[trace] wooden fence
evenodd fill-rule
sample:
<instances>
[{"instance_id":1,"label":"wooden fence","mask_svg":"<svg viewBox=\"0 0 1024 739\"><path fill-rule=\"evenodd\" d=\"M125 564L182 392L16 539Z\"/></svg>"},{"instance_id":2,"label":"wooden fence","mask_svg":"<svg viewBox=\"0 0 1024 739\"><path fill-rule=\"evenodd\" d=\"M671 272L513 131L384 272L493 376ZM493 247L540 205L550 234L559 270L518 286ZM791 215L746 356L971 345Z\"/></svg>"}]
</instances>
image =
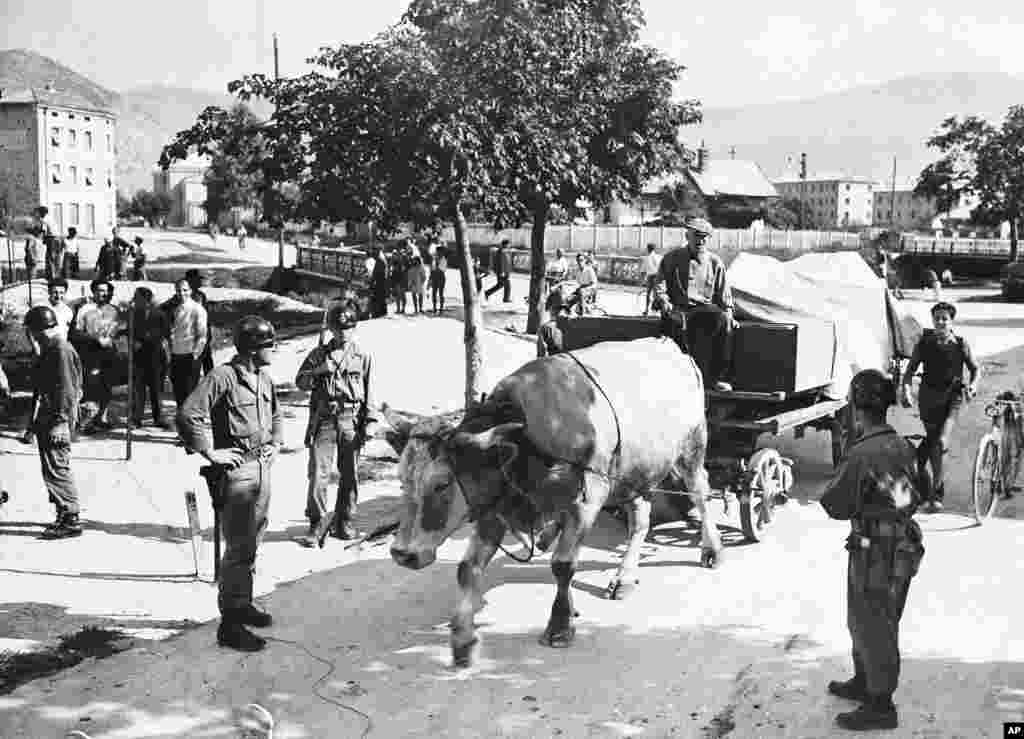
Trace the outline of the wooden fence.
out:
<instances>
[{"instance_id":1,"label":"wooden fence","mask_svg":"<svg viewBox=\"0 0 1024 739\"><path fill-rule=\"evenodd\" d=\"M901 240L900 250L904 253L911 254L942 256L969 257L984 259L1007 260L1010 254L1010 241L1001 239L981 239L961 238L904 236Z\"/></svg>"}]
</instances>

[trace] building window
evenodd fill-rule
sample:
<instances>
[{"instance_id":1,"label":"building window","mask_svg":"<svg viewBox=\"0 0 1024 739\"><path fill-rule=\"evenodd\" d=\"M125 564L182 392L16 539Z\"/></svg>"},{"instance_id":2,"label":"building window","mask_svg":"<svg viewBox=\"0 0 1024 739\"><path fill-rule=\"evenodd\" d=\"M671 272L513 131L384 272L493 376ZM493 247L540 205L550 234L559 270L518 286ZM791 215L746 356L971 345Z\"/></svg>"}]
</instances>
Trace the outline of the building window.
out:
<instances>
[{"instance_id":1,"label":"building window","mask_svg":"<svg viewBox=\"0 0 1024 739\"><path fill-rule=\"evenodd\" d=\"M112 171L108 169L106 173L106 180L108 189L113 187Z\"/></svg>"},{"instance_id":2,"label":"building window","mask_svg":"<svg viewBox=\"0 0 1024 739\"><path fill-rule=\"evenodd\" d=\"M94 172L93 168L86 168L85 173L85 186L92 186L94 183Z\"/></svg>"},{"instance_id":3,"label":"building window","mask_svg":"<svg viewBox=\"0 0 1024 739\"><path fill-rule=\"evenodd\" d=\"M60 141L61 131L60 127L51 127L51 145L54 147L60 147L61 145Z\"/></svg>"},{"instance_id":4,"label":"building window","mask_svg":"<svg viewBox=\"0 0 1024 739\"><path fill-rule=\"evenodd\" d=\"M108 153L112 152L112 136L108 133L106 136L106 150Z\"/></svg>"},{"instance_id":5,"label":"building window","mask_svg":"<svg viewBox=\"0 0 1024 739\"><path fill-rule=\"evenodd\" d=\"M93 135L91 131L84 131L84 139L85 147L86 151L93 151Z\"/></svg>"},{"instance_id":6,"label":"building window","mask_svg":"<svg viewBox=\"0 0 1024 739\"><path fill-rule=\"evenodd\" d=\"M848 205L850 204L850 198L845 198L845 204Z\"/></svg>"},{"instance_id":7,"label":"building window","mask_svg":"<svg viewBox=\"0 0 1024 739\"><path fill-rule=\"evenodd\" d=\"M68 173L70 184L77 186L78 184L78 170L77 166L73 165L69 165Z\"/></svg>"},{"instance_id":8,"label":"building window","mask_svg":"<svg viewBox=\"0 0 1024 739\"><path fill-rule=\"evenodd\" d=\"M70 203L69 208L68 225L77 227L79 224L79 203Z\"/></svg>"},{"instance_id":9,"label":"building window","mask_svg":"<svg viewBox=\"0 0 1024 739\"><path fill-rule=\"evenodd\" d=\"M77 144L77 131L72 128L68 128L68 135L67 139L69 148L74 148Z\"/></svg>"},{"instance_id":10,"label":"building window","mask_svg":"<svg viewBox=\"0 0 1024 739\"><path fill-rule=\"evenodd\" d=\"M845 188L848 192L851 188L851 186L848 182L845 187Z\"/></svg>"},{"instance_id":11,"label":"building window","mask_svg":"<svg viewBox=\"0 0 1024 739\"><path fill-rule=\"evenodd\" d=\"M59 163L55 163L51 165L51 180L53 184L60 184L62 180L61 175L61 167Z\"/></svg>"}]
</instances>

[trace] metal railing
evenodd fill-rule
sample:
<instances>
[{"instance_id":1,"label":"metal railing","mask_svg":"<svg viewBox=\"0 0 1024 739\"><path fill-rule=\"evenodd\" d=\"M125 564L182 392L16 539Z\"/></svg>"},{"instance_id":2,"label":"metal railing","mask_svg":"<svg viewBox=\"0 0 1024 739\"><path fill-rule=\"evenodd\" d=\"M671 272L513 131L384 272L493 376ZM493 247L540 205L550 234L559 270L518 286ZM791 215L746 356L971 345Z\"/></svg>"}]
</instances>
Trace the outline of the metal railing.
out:
<instances>
[{"instance_id":1,"label":"metal railing","mask_svg":"<svg viewBox=\"0 0 1024 739\"><path fill-rule=\"evenodd\" d=\"M904 236L901 243L901 251L905 253L950 256L956 256L1001 259L1008 259L1010 254L1010 241L1001 239L984 239L936 237L924 237Z\"/></svg>"}]
</instances>

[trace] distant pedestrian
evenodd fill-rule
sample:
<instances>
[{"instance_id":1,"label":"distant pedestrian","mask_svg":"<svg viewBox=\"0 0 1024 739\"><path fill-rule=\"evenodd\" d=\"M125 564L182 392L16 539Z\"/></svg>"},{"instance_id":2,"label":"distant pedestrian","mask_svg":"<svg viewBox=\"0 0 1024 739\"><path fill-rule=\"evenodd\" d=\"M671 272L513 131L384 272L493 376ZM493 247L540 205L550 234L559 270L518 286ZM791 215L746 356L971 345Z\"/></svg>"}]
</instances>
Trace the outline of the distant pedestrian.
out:
<instances>
[{"instance_id":1,"label":"distant pedestrian","mask_svg":"<svg viewBox=\"0 0 1024 739\"><path fill-rule=\"evenodd\" d=\"M131 244L120 235L120 228L115 225L112 229L112 235L111 244L119 251L121 258L119 264L119 272L112 278L120 280L124 279L127 269L127 265L131 263L133 248Z\"/></svg>"},{"instance_id":2,"label":"distant pedestrian","mask_svg":"<svg viewBox=\"0 0 1024 739\"><path fill-rule=\"evenodd\" d=\"M161 395L163 380L170 357L169 328L166 314L153 305L153 291L146 286L136 288L132 302L133 364L134 364L132 422L135 427L141 427L147 398L150 402L154 425L164 428L172 427L162 416Z\"/></svg>"},{"instance_id":3,"label":"distant pedestrian","mask_svg":"<svg viewBox=\"0 0 1024 739\"><path fill-rule=\"evenodd\" d=\"M645 306L643 315L647 316L651 310L652 299L656 296L659 274L661 258L657 253L655 244L649 243L647 246L647 253L642 262L643 266L646 291L645 292Z\"/></svg>"},{"instance_id":4,"label":"distant pedestrian","mask_svg":"<svg viewBox=\"0 0 1024 739\"><path fill-rule=\"evenodd\" d=\"M430 287L433 310L435 314L444 311L445 307L446 272L448 267L446 255L443 248L436 251L432 262L430 274Z\"/></svg>"},{"instance_id":5,"label":"distant pedestrian","mask_svg":"<svg viewBox=\"0 0 1024 739\"><path fill-rule=\"evenodd\" d=\"M79 241L76 227L69 227L67 231L67 236L65 240L63 277L74 279L78 279L80 270L79 249Z\"/></svg>"},{"instance_id":6,"label":"distant pedestrian","mask_svg":"<svg viewBox=\"0 0 1024 739\"><path fill-rule=\"evenodd\" d=\"M175 282L175 290L178 301L170 317L169 338L171 356L170 367L170 375L175 400L179 410L189 395L197 386L202 366L202 356L207 343L208 318L206 309L193 298L192 289L187 279L182 278Z\"/></svg>"},{"instance_id":7,"label":"distant pedestrian","mask_svg":"<svg viewBox=\"0 0 1024 739\"><path fill-rule=\"evenodd\" d=\"M373 263L369 281L370 303L370 313L373 318L383 317L387 315L388 273L388 265L383 252L379 247L374 247L373 252Z\"/></svg>"},{"instance_id":8,"label":"distant pedestrian","mask_svg":"<svg viewBox=\"0 0 1024 739\"><path fill-rule=\"evenodd\" d=\"M53 540L79 536L82 532L78 494L71 468L71 446L75 436L83 380L82 363L76 351L60 334L56 316L49 306L35 306L27 312L24 321L26 331L41 350L32 373L33 395L38 401L33 411L32 425L37 441L43 480L47 489L49 500L56 508L56 520L44 529L41 538Z\"/></svg>"},{"instance_id":9,"label":"distant pedestrian","mask_svg":"<svg viewBox=\"0 0 1024 739\"><path fill-rule=\"evenodd\" d=\"M26 270L26 280L29 281L35 279L40 261L40 256L39 241L34 235L28 235L25 241L24 248L24 262Z\"/></svg>"},{"instance_id":10,"label":"distant pedestrian","mask_svg":"<svg viewBox=\"0 0 1024 739\"><path fill-rule=\"evenodd\" d=\"M143 281L147 280L146 266L147 256L143 247L143 238L137 235L134 239L134 246L132 256L132 272L131 279L134 281Z\"/></svg>"},{"instance_id":11,"label":"distant pedestrian","mask_svg":"<svg viewBox=\"0 0 1024 739\"><path fill-rule=\"evenodd\" d=\"M501 242L495 254L494 265L495 283L492 287L485 291L485 299L489 299L491 295L501 289L503 292L503 302L507 303L511 302L510 268L511 270L510 259L508 252L509 242L508 238L501 241Z\"/></svg>"},{"instance_id":12,"label":"distant pedestrian","mask_svg":"<svg viewBox=\"0 0 1024 739\"><path fill-rule=\"evenodd\" d=\"M426 288L428 276L428 272L421 256L418 255L413 257L411 266L408 273L410 291L412 295L413 304L415 314L423 313L423 306L426 296Z\"/></svg>"},{"instance_id":13,"label":"distant pedestrian","mask_svg":"<svg viewBox=\"0 0 1024 739\"><path fill-rule=\"evenodd\" d=\"M240 224L237 233L238 246L241 251L244 251L246 247L246 239L248 234L244 224Z\"/></svg>"},{"instance_id":14,"label":"distant pedestrian","mask_svg":"<svg viewBox=\"0 0 1024 739\"><path fill-rule=\"evenodd\" d=\"M112 281L118 279L123 272L123 256L121 250L109 240L105 239L102 244L98 254L95 266L96 279L103 281Z\"/></svg>"},{"instance_id":15,"label":"distant pedestrian","mask_svg":"<svg viewBox=\"0 0 1024 739\"><path fill-rule=\"evenodd\" d=\"M407 274L409 265L404 249L395 249L392 254L392 259L390 265L390 273L392 289L396 307L396 313L405 313L407 302L408 276Z\"/></svg>"},{"instance_id":16,"label":"distant pedestrian","mask_svg":"<svg viewBox=\"0 0 1024 739\"><path fill-rule=\"evenodd\" d=\"M483 291L483 278L488 272L481 259L479 256L473 256L472 260L475 286L478 297L481 296Z\"/></svg>"},{"instance_id":17,"label":"distant pedestrian","mask_svg":"<svg viewBox=\"0 0 1024 739\"><path fill-rule=\"evenodd\" d=\"M931 290L933 299L937 302L942 302L942 289L938 274L935 269L929 268L924 271L923 278L923 287Z\"/></svg>"},{"instance_id":18,"label":"distant pedestrian","mask_svg":"<svg viewBox=\"0 0 1024 739\"><path fill-rule=\"evenodd\" d=\"M45 242L45 275L47 280L64 277L64 260L66 245L65 241L61 236L51 235Z\"/></svg>"}]
</instances>

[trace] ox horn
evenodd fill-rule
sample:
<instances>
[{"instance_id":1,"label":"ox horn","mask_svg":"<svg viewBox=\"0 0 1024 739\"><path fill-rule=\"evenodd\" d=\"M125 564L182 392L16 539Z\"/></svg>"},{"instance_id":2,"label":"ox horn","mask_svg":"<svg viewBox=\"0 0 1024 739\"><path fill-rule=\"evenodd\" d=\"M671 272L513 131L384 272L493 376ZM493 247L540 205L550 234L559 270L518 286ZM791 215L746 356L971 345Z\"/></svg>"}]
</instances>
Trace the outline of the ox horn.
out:
<instances>
[{"instance_id":1,"label":"ox horn","mask_svg":"<svg viewBox=\"0 0 1024 739\"><path fill-rule=\"evenodd\" d=\"M452 445L459 448L470 448L485 451L504 441L504 437L510 433L524 428L525 424L521 422L507 422L478 433L458 432L452 437Z\"/></svg>"},{"instance_id":2,"label":"ox horn","mask_svg":"<svg viewBox=\"0 0 1024 739\"><path fill-rule=\"evenodd\" d=\"M412 428L426 417L417 414L397 411L384 403L381 407L381 412L391 429L385 433L386 440L400 456L408 441Z\"/></svg>"}]
</instances>

